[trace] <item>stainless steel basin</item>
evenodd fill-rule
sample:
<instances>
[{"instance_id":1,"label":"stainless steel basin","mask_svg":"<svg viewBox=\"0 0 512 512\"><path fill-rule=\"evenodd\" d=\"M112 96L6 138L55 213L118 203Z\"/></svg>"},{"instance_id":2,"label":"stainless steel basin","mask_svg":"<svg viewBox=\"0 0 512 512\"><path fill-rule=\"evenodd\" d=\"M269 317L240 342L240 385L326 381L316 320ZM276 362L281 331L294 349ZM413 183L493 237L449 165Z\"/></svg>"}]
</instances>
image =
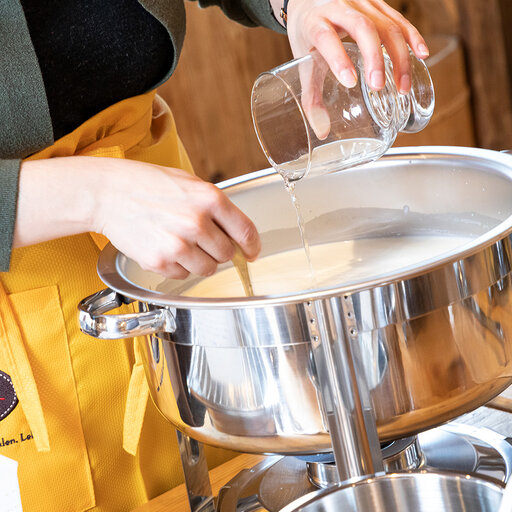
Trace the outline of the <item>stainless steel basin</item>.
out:
<instances>
[{"instance_id":1,"label":"stainless steel basin","mask_svg":"<svg viewBox=\"0 0 512 512\"><path fill-rule=\"evenodd\" d=\"M497 512L500 506L503 490L500 486L486 480L469 476L444 473L401 473L389 474L372 478L350 485L345 485L326 494L301 503L294 502L280 511L282 512L387 512Z\"/></svg>"}]
</instances>

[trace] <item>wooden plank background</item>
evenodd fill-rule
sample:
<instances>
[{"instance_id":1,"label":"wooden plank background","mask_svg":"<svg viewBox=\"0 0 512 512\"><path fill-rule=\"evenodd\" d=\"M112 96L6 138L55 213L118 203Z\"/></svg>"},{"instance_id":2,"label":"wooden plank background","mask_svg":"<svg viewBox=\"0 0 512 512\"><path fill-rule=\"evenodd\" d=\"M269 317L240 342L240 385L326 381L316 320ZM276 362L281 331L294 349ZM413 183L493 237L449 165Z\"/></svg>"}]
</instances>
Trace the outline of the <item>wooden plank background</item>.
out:
<instances>
[{"instance_id":1,"label":"wooden plank background","mask_svg":"<svg viewBox=\"0 0 512 512\"><path fill-rule=\"evenodd\" d=\"M286 36L261 28L247 28L227 19L217 7L201 9L193 2L187 2L187 34L182 55L176 72L160 91L171 107L175 116L179 132L198 175L214 182L243 173L268 167L268 163L260 148L252 126L250 107L250 97L252 85L258 74L292 58Z\"/></svg>"},{"instance_id":2,"label":"wooden plank background","mask_svg":"<svg viewBox=\"0 0 512 512\"><path fill-rule=\"evenodd\" d=\"M505 5L504 0L457 0L460 16L459 30L465 47L473 101L473 106L478 145L485 148L501 150L512 148L512 115L510 95L510 71L507 65L507 53L510 49L506 47L506 41L504 35L504 21L502 17L501 2Z\"/></svg>"}]
</instances>

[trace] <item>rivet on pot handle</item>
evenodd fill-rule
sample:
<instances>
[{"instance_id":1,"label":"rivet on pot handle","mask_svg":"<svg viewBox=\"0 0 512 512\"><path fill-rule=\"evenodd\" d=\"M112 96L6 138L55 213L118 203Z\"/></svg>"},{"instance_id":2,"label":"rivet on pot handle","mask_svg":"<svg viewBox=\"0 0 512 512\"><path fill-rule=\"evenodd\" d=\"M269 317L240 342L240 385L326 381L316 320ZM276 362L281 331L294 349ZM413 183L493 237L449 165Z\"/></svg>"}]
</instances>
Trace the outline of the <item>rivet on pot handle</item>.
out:
<instances>
[{"instance_id":1,"label":"rivet on pot handle","mask_svg":"<svg viewBox=\"0 0 512 512\"><path fill-rule=\"evenodd\" d=\"M118 339L151 334L162 331L173 332L176 328L175 319L169 310L160 308L145 312L115 315L104 314L123 305L134 301L108 288L83 299L78 305L79 313L79 322L81 331L91 336L102 339Z\"/></svg>"}]
</instances>

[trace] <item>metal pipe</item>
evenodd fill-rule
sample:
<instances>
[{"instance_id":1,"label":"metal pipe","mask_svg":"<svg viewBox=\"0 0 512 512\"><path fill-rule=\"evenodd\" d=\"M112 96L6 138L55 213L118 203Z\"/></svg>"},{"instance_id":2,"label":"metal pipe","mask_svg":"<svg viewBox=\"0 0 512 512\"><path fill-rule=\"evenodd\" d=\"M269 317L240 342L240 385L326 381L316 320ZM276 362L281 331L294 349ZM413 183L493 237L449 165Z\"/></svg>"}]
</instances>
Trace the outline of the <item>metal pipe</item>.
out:
<instances>
[{"instance_id":1,"label":"metal pipe","mask_svg":"<svg viewBox=\"0 0 512 512\"><path fill-rule=\"evenodd\" d=\"M359 357L357 343L352 343L351 338L357 337L357 331L349 324L353 315L349 313L351 306L350 296L345 296L311 302L310 329L312 333L313 354L325 413L327 421L340 482L360 480L364 476L382 472L384 468L375 419L372 408L368 386L363 372L358 372L354 361Z\"/></svg>"},{"instance_id":2,"label":"metal pipe","mask_svg":"<svg viewBox=\"0 0 512 512\"><path fill-rule=\"evenodd\" d=\"M189 503L191 512L215 512L216 509L210 482L206 458L202 444L183 433L177 430L178 443Z\"/></svg>"}]
</instances>

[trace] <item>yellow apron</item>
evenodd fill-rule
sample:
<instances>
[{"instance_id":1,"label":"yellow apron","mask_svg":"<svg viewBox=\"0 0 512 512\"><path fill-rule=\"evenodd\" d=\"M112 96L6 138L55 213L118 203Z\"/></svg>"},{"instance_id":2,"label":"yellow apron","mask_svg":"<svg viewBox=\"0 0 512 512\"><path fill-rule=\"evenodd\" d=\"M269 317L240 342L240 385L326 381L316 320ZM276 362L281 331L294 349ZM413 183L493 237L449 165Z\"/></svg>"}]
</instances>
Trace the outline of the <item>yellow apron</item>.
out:
<instances>
[{"instance_id":1,"label":"yellow apron","mask_svg":"<svg viewBox=\"0 0 512 512\"><path fill-rule=\"evenodd\" d=\"M146 407L148 391L139 357L132 340L103 341L91 338L78 331L77 306L79 300L105 287L96 274L97 256L106 239L93 233L58 239L13 251L10 272L0 274L0 454L19 461L18 475L24 512L77 512L89 510L109 512L128 511L180 483L182 478L175 433L151 403ZM190 162L177 135L173 117L166 103L153 92L122 101L97 114L74 131L29 159L37 159L76 155L128 158L192 171ZM210 468L226 460L231 454L218 450L208 449ZM79 181L75 193L80 194Z\"/></svg>"}]
</instances>

